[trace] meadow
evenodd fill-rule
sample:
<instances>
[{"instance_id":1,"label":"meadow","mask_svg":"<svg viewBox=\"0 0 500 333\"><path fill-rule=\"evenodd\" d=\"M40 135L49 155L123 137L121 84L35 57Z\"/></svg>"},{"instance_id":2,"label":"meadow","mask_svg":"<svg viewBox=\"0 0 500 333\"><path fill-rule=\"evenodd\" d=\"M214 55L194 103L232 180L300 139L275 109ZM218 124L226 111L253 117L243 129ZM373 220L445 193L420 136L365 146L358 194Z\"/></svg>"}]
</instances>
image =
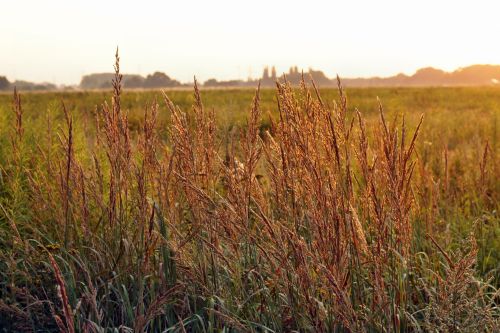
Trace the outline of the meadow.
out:
<instances>
[{"instance_id":1,"label":"meadow","mask_svg":"<svg viewBox=\"0 0 500 333\"><path fill-rule=\"evenodd\" d=\"M122 91L118 67L112 91L40 93L0 95L0 330L4 332L423 332L498 332L500 311L500 170L499 159L500 89L495 87L359 88L318 89L306 79L301 88L278 82L276 89L244 89L149 91Z\"/></svg>"}]
</instances>

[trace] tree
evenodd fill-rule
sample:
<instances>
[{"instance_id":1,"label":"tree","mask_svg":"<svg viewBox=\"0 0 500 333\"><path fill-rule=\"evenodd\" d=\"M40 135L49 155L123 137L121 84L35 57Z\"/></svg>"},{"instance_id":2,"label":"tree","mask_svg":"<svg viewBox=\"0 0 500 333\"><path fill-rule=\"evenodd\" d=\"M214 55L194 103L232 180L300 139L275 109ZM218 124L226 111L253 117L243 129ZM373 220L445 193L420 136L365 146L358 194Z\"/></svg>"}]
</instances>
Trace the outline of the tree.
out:
<instances>
[{"instance_id":1,"label":"tree","mask_svg":"<svg viewBox=\"0 0 500 333\"><path fill-rule=\"evenodd\" d=\"M269 69L267 66L264 68L262 80L265 81L267 81L269 78Z\"/></svg>"},{"instance_id":2,"label":"tree","mask_svg":"<svg viewBox=\"0 0 500 333\"><path fill-rule=\"evenodd\" d=\"M8 90L10 87L10 83L6 77L4 76L0 76L0 90Z\"/></svg>"},{"instance_id":3,"label":"tree","mask_svg":"<svg viewBox=\"0 0 500 333\"><path fill-rule=\"evenodd\" d=\"M275 66L272 66L271 73L271 79L274 81L276 81L276 77L277 78Z\"/></svg>"},{"instance_id":4,"label":"tree","mask_svg":"<svg viewBox=\"0 0 500 333\"><path fill-rule=\"evenodd\" d=\"M125 75L123 79L124 87L127 88L142 88L144 85L145 80L142 76L138 75Z\"/></svg>"},{"instance_id":5,"label":"tree","mask_svg":"<svg viewBox=\"0 0 500 333\"><path fill-rule=\"evenodd\" d=\"M219 84L219 83L216 79L212 78L205 81L203 85L209 87L218 86Z\"/></svg>"},{"instance_id":6,"label":"tree","mask_svg":"<svg viewBox=\"0 0 500 333\"><path fill-rule=\"evenodd\" d=\"M156 72L151 75L147 76L144 82L144 87L147 88L172 87L181 85L179 84L181 83L177 81L172 79L167 75L164 73L160 72Z\"/></svg>"}]
</instances>

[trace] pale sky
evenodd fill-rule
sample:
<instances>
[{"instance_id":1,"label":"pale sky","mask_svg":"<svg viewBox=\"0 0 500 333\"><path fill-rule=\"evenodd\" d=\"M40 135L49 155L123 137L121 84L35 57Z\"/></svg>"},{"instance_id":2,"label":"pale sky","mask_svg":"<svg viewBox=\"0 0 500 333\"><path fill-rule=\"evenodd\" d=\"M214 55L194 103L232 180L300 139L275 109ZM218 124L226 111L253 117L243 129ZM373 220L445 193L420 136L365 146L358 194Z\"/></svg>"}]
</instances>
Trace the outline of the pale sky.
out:
<instances>
[{"instance_id":1,"label":"pale sky","mask_svg":"<svg viewBox=\"0 0 500 333\"><path fill-rule=\"evenodd\" d=\"M270 0L140 1L0 0L0 75L6 75L9 80L22 79L36 82L49 81L59 84L78 84L82 75L99 72L112 72L116 45L120 48L122 73L147 74L159 70L183 82L191 81L194 74L202 81L210 78L225 79L259 77L265 65L275 65L279 74L286 71L294 64L306 70L310 67L323 70L331 78L337 73L342 77L373 76L387 76L402 72L410 75L418 68L429 66L449 70L473 64L500 64L500 1L421 0L335 1L306 0L300 1L274 1Z\"/></svg>"}]
</instances>

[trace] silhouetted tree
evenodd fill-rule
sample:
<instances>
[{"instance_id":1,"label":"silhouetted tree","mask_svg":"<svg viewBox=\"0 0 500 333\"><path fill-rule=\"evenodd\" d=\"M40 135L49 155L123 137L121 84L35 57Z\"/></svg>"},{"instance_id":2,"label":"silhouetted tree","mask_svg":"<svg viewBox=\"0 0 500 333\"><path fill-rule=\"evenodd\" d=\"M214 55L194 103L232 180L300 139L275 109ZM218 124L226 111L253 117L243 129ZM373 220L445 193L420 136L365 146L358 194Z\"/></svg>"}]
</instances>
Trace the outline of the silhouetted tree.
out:
<instances>
[{"instance_id":1,"label":"silhouetted tree","mask_svg":"<svg viewBox=\"0 0 500 333\"><path fill-rule=\"evenodd\" d=\"M264 69L263 73L262 80L265 81L269 80L269 68L266 66Z\"/></svg>"},{"instance_id":2,"label":"silhouetted tree","mask_svg":"<svg viewBox=\"0 0 500 333\"><path fill-rule=\"evenodd\" d=\"M17 87L18 90L23 91L31 91L36 90L40 91L47 90L56 90L57 86L53 84L49 83L35 83L27 81L19 80L17 80L12 83L12 87L13 86Z\"/></svg>"},{"instance_id":3,"label":"silhouetted tree","mask_svg":"<svg viewBox=\"0 0 500 333\"><path fill-rule=\"evenodd\" d=\"M142 76L138 75L127 75L125 76L124 77L124 87L127 88L142 88L144 85L145 80Z\"/></svg>"},{"instance_id":4,"label":"silhouetted tree","mask_svg":"<svg viewBox=\"0 0 500 333\"><path fill-rule=\"evenodd\" d=\"M10 83L6 77L4 76L0 76L0 90L8 90L10 87Z\"/></svg>"},{"instance_id":5,"label":"silhouetted tree","mask_svg":"<svg viewBox=\"0 0 500 333\"><path fill-rule=\"evenodd\" d=\"M209 87L218 86L219 84L219 83L216 79L212 78L205 81L203 85Z\"/></svg>"},{"instance_id":6,"label":"silhouetted tree","mask_svg":"<svg viewBox=\"0 0 500 333\"><path fill-rule=\"evenodd\" d=\"M80 83L80 87L83 89L98 89L103 88L110 89L112 86L112 80L115 74L111 73L94 73L96 74L91 74L83 76Z\"/></svg>"},{"instance_id":7,"label":"silhouetted tree","mask_svg":"<svg viewBox=\"0 0 500 333\"><path fill-rule=\"evenodd\" d=\"M156 72L151 75L147 76L144 82L144 87L147 88L170 87L179 86L180 84L181 83L176 80L174 80L164 73L160 72Z\"/></svg>"}]
</instances>

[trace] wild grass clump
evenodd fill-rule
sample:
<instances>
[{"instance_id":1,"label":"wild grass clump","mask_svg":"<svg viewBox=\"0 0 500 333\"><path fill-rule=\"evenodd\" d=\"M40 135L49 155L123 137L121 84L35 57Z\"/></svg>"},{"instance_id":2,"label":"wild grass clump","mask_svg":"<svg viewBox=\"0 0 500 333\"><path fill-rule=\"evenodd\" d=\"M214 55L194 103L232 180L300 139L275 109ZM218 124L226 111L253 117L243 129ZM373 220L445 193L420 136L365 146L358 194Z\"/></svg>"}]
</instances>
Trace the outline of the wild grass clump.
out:
<instances>
[{"instance_id":1,"label":"wild grass clump","mask_svg":"<svg viewBox=\"0 0 500 333\"><path fill-rule=\"evenodd\" d=\"M243 331L270 332L395 331L492 332L499 329L498 284L477 274L476 263L479 249L473 234L462 249L445 249L436 235L439 226L431 223L437 200L456 200L454 196L433 187L434 178L416 155L423 118L411 129L404 119L388 121L380 103L377 122L367 122L360 111L349 110L347 97L339 81L339 99L332 103L323 99L314 84L293 89L287 81L276 83L277 117L264 117L260 105L260 88L256 90L245 124L221 131L213 109L205 107L195 81L193 107L189 110L180 109L164 93L162 97L169 114L167 136L157 123L163 109L155 99L145 107L141 126L131 126L122 102L121 77L117 53L112 98L97 108L95 126L80 125L71 111L62 104L62 117L47 119L47 133L36 133L37 144L27 145L20 97L15 91L11 152L2 165L0 237L0 326L6 331L134 332ZM499 196L490 175L494 151L486 146L479 169L478 197L492 207L491 197ZM447 165L445 175L447 190L452 186L452 174Z\"/></svg>"}]
</instances>

